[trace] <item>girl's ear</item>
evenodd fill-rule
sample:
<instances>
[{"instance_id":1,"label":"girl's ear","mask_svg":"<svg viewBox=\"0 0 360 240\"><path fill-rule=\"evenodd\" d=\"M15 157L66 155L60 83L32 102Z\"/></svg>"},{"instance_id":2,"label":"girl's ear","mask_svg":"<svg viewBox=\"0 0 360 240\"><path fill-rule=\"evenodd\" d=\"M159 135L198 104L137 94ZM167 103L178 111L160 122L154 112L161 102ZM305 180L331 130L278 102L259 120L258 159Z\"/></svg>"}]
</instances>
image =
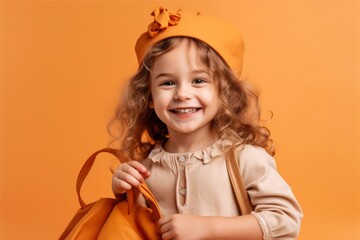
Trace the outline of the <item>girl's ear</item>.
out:
<instances>
[{"instance_id":1,"label":"girl's ear","mask_svg":"<svg viewBox=\"0 0 360 240\"><path fill-rule=\"evenodd\" d=\"M148 105L150 109L153 109L154 108L154 104L152 100L150 100Z\"/></svg>"}]
</instances>

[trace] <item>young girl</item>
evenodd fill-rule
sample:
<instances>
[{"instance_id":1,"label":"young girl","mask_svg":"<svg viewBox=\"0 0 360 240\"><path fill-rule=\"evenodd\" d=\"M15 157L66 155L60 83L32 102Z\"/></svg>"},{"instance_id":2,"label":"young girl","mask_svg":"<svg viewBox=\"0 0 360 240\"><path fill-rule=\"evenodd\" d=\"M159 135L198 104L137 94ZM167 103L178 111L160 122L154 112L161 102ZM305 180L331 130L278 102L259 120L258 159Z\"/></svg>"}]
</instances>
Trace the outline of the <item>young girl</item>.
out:
<instances>
[{"instance_id":1,"label":"young girl","mask_svg":"<svg viewBox=\"0 0 360 240\"><path fill-rule=\"evenodd\" d=\"M183 12L169 13L166 8L159 7L153 11L154 22L149 25L148 31L141 35L136 44L135 48L140 67L136 74L129 82L113 122L122 124L121 133L118 138L125 157L132 160L119 166L113 174L112 188L115 194L121 194L145 181L157 199L164 216L159 221L162 239L294 239L298 236L302 214L301 210L290 188L278 173L272 156L274 152L268 129L260 125L260 111L257 93L238 77L241 72L244 48L241 36L236 29L224 22L197 14L191 15ZM224 154L232 145L236 145L236 154L247 191L254 209L251 214L240 216L227 171Z\"/></svg>"}]
</instances>

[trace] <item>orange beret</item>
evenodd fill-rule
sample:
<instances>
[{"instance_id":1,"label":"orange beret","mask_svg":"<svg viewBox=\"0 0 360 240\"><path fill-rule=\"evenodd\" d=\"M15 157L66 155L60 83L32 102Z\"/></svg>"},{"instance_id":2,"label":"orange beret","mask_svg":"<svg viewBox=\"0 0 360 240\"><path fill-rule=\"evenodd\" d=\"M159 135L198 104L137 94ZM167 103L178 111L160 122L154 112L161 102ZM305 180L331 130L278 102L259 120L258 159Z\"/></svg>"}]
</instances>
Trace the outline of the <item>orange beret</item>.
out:
<instances>
[{"instance_id":1,"label":"orange beret","mask_svg":"<svg viewBox=\"0 0 360 240\"><path fill-rule=\"evenodd\" d=\"M198 13L194 14L189 13L179 10L174 13L169 12L165 7L158 7L150 14L154 16L154 20L148 27L148 31L144 32L138 39L135 46L135 50L139 65L141 64L151 46L164 39L172 37L189 37L197 39L207 44L221 56L225 62L235 73L240 75L242 68L245 48L243 40L238 28L232 25L227 22Z\"/></svg>"}]
</instances>

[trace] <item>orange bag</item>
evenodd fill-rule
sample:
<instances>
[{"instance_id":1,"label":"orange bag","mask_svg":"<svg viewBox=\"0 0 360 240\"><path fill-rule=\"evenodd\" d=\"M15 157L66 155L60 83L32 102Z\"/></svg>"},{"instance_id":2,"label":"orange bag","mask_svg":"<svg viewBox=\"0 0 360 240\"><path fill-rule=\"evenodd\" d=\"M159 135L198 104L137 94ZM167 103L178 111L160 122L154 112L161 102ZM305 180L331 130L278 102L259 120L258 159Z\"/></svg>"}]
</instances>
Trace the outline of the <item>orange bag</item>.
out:
<instances>
[{"instance_id":1,"label":"orange bag","mask_svg":"<svg viewBox=\"0 0 360 240\"><path fill-rule=\"evenodd\" d=\"M60 240L85 240L102 239L107 240L116 239L120 239L124 240L129 239L133 240L140 239L161 239L158 229L158 221L161 216L161 213L157 201L147 186L143 184L137 189L132 188L126 195L126 199L121 199L103 198L90 204L86 204L82 199L80 193L81 187L93 164L96 158L99 153L106 152L118 157L119 150L109 148L105 148L92 154L85 163L79 173L76 186L79 202L81 206L59 239ZM141 206L135 203L134 195L134 191L138 191L143 195L150 207ZM120 162L122 160L118 158Z\"/></svg>"}]
</instances>

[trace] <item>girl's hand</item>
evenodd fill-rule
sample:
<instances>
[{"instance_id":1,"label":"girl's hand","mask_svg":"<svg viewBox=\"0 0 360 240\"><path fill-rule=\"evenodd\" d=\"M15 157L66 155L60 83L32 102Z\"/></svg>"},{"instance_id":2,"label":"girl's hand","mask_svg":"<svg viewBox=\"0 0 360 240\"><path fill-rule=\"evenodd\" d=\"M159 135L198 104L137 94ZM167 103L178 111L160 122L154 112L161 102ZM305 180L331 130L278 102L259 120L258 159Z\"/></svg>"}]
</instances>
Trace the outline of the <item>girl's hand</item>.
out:
<instances>
[{"instance_id":1,"label":"girl's hand","mask_svg":"<svg viewBox=\"0 0 360 240\"><path fill-rule=\"evenodd\" d=\"M122 194L126 192L126 190L130 190L133 187L138 187L144 180L150 176L150 172L140 163L137 161L131 161L124 163L120 164L118 168L114 171L113 175L112 184L112 188L113 192L115 195Z\"/></svg>"},{"instance_id":2,"label":"girl's hand","mask_svg":"<svg viewBox=\"0 0 360 240\"><path fill-rule=\"evenodd\" d=\"M189 240L194 239L198 240L199 239L203 239L210 235L209 221L207 221L207 217L185 214L175 214L168 216L163 217L159 220L160 230L162 235L162 239L173 239L180 240L184 239Z\"/></svg>"}]
</instances>

